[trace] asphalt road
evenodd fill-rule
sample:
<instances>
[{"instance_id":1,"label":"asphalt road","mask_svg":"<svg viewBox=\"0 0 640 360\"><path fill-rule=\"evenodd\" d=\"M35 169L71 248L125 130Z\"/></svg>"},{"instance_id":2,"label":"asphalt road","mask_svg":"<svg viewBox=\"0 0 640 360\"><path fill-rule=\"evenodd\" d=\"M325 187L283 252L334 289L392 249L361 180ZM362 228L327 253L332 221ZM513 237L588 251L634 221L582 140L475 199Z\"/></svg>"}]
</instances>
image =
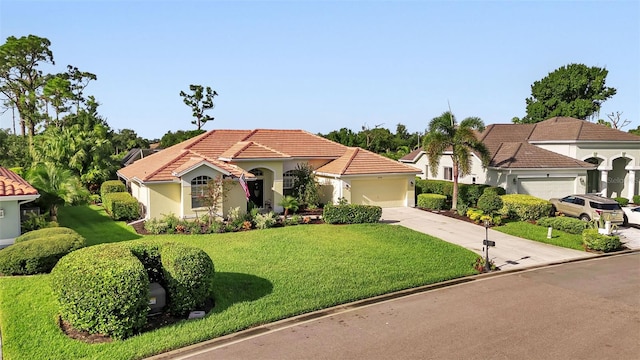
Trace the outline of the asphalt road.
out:
<instances>
[{"instance_id":1,"label":"asphalt road","mask_svg":"<svg viewBox=\"0 0 640 360\"><path fill-rule=\"evenodd\" d=\"M640 359L640 253L627 254L593 259L490 277L482 277L470 282L351 309L319 318L270 329L269 325L242 336L235 335L163 357L177 359L450 359Z\"/></svg>"}]
</instances>

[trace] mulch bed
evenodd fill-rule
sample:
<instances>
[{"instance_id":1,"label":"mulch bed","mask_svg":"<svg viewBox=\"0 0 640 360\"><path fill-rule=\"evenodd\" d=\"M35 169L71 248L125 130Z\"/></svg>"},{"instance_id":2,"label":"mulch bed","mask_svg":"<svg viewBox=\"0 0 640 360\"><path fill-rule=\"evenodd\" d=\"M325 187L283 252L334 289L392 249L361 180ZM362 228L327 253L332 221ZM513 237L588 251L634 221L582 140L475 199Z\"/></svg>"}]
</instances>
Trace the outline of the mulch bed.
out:
<instances>
[{"instance_id":1,"label":"mulch bed","mask_svg":"<svg viewBox=\"0 0 640 360\"><path fill-rule=\"evenodd\" d=\"M484 227L484 226L485 225L476 223L468 217L460 215L455 211L451 210L434 210L422 208L417 208L420 209L420 210L440 215L445 216L470 223L473 224Z\"/></svg>"}]
</instances>

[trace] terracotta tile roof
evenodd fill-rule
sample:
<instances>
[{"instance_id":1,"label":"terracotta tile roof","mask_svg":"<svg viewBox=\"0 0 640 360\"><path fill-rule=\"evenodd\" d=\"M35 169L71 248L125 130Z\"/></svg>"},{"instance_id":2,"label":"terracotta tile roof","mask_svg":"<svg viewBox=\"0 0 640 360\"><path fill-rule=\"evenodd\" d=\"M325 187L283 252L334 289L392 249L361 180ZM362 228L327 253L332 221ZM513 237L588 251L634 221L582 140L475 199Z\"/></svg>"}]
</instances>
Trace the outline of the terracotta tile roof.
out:
<instances>
[{"instance_id":1,"label":"terracotta tile roof","mask_svg":"<svg viewBox=\"0 0 640 360\"><path fill-rule=\"evenodd\" d=\"M334 160L321 168L333 169L332 174L418 173L417 169L361 149L350 148L302 130L280 130L258 129L256 130L213 130L144 158L118 171L119 175L127 179L137 178L143 181L178 181L177 175L203 162L207 162L238 176L244 172L247 178L253 177L253 175L230 163L238 160L283 159L304 159L311 158ZM353 154L353 158L346 154Z\"/></svg>"},{"instance_id":2,"label":"terracotta tile roof","mask_svg":"<svg viewBox=\"0 0 640 360\"><path fill-rule=\"evenodd\" d=\"M288 158L291 156L252 141L242 141L233 145L226 151L221 154L219 158L229 161L243 159Z\"/></svg>"},{"instance_id":3,"label":"terracotta tile roof","mask_svg":"<svg viewBox=\"0 0 640 360\"><path fill-rule=\"evenodd\" d=\"M593 169L598 166L550 151L525 142L503 142L494 153L489 166L502 169L513 169L517 168L534 169L536 168L543 169L561 168L572 169L582 168L587 169Z\"/></svg>"},{"instance_id":4,"label":"terracotta tile roof","mask_svg":"<svg viewBox=\"0 0 640 360\"><path fill-rule=\"evenodd\" d=\"M25 180L18 175L12 171L3 167L0 167L0 196L9 196L32 195L37 195L38 191Z\"/></svg>"},{"instance_id":5,"label":"terracotta tile roof","mask_svg":"<svg viewBox=\"0 0 640 360\"><path fill-rule=\"evenodd\" d=\"M640 142L640 137L626 132L583 120L567 117L554 117L536 124L534 130L528 138L529 142L546 141L551 141L555 140L560 141L633 141Z\"/></svg>"},{"instance_id":6,"label":"terracotta tile roof","mask_svg":"<svg viewBox=\"0 0 640 360\"><path fill-rule=\"evenodd\" d=\"M415 168L397 162L374 153L360 148L351 147L339 158L323 166L316 170L316 172L335 175L355 175L403 173L408 174L416 174L421 172Z\"/></svg>"}]
</instances>

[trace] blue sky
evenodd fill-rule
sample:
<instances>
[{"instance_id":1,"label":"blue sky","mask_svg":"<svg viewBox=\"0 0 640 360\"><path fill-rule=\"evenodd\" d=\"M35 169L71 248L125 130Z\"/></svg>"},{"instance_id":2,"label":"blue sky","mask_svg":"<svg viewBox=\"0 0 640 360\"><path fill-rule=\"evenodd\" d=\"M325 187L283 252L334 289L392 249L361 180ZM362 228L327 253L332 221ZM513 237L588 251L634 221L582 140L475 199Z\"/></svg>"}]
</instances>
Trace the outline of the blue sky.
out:
<instances>
[{"instance_id":1,"label":"blue sky","mask_svg":"<svg viewBox=\"0 0 640 360\"><path fill-rule=\"evenodd\" d=\"M525 98L529 96L531 84L561 66L574 62L608 68L607 84L619 92L602 106L601 117L618 110L633 123L624 130L640 126L640 1L534 2L508 1L245 1L235 2L213 1L0 1L0 37L34 35L49 38L56 63L55 70L63 71L68 63L96 74L99 79L88 87L86 93L95 95L101 104L100 111L113 129L131 128L146 138L158 138L170 130L193 129L191 113L178 94L192 83L210 86L220 94L215 98L214 121L206 124L205 129L297 128L324 133L344 127L358 130L364 125L371 127L378 125L394 130L397 123L405 124L410 131L424 131L429 120L447 110L449 104L456 117L479 116L488 124L509 122L513 116L525 116ZM12 119L6 114L0 118L1 128L10 128Z\"/></svg>"}]
</instances>

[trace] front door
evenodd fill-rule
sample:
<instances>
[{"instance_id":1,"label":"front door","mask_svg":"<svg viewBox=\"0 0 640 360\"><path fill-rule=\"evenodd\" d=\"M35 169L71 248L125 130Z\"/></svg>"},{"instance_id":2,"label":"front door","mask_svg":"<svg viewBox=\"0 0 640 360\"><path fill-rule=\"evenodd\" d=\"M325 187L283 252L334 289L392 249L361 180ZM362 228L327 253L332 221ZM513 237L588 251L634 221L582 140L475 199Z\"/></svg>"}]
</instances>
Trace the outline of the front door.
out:
<instances>
[{"instance_id":1,"label":"front door","mask_svg":"<svg viewBox=\"0 0 640 360\"><path fill-rule=\"evenodd\" d=\"M247 182L250 194L250 201L260 208L264 208L264 197L263 184L264 180L260 179L256 180Z\"/></svg>"}]
</instances>

